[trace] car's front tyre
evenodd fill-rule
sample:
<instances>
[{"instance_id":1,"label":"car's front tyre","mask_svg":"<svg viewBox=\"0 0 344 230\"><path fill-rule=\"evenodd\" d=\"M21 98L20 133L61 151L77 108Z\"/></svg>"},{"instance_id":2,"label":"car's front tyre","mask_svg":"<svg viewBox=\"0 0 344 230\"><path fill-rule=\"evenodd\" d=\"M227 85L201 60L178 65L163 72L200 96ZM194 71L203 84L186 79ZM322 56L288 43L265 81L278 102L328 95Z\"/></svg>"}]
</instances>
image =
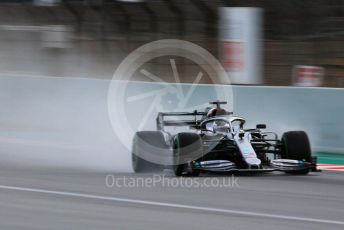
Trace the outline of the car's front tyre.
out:
<instances>
[{"instance_id":1,"label":"car's front tyre","mask_svg":"<svg viewBox=\"0 0 344 230\"><path fill-rule=\"evenodd\" d=\"M311 162L311 149L309 139L307 134L303 131L292 131L288 132L285 132L282 137L282 153L281 157L284 159L289 159L303 161L307 162ZM308 169L303 169L296 171L290 173L297 174L308 174L310 170Z\"/></svg>"}]
</instances>

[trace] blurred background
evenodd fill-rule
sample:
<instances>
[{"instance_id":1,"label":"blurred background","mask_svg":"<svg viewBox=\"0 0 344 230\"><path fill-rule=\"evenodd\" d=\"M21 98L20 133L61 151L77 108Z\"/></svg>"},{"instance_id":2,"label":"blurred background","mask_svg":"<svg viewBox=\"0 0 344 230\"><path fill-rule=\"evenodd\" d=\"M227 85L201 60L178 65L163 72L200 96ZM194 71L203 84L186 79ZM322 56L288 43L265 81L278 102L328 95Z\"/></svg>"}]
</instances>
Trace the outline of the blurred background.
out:
<instances>
[{"instance_id":1,"label":"blurred background","mask_svg":"<svg viewBox=\"0 0 344 230\"><path fill-rule=\"evenodd\" d=\"M326 171L344 171L344 102L344 0L0 0L0 229L83 229L161 229L209 229L223 229L228 225L233 229L322 229L344 229L344 173ZM156 130L155 119L159 111L189 112L209 106L208 101L228 100L224 108L247 119L246 128L254 128L258 124L267 124L267 131L276 132L280 137L285 131L304 130L309 136L313 155L318 157L318 167L324 169L323 173L293 177L276 174L269 176L241 176L238 188L222 186L200 187L154 185L147 180L143 186L107 186L108 175L118 179L128 176L141 184L140 179L155 179L157 174L132 174L132 142L136 130ZM155 47L142 51L142 56L155 57L139 66L137 59L126 71L136 70L133 76L127 76L117 68L129 54L143 45L161 39L176 39L167 54ZM209 54L205 60L183 58L189 46L198 50L201 46L221 62L232 84L213 85L222 81L215 79L224 71L202 71L211 66L220 67ZM204 182L209 177L223 179L227 177L206 174L203 178L186 178L182 181ZM138 81L111 81L116 69L124 80L133 79ZM166 170L160 174L175 180L172 171ZM187 40L199 46L184 45ZM171 50L179 50L170 56Z\"/></svg>"},{"instance_id":2,"label":"blurred background","mask_svg":"<svg viewBox=\"0 0 344 230\"><path fill-rule=\"evenodd\" d=\"M210 51L213 55L229 65L228 71L238 71L229 68L241 66L240 52L251 49L244 40L249 34L233 37L233 33L226 34L227 29L233 31L237 30L235 23L239 24L239 31L246 26L240 24L240 17L244 20L248 20L248 30L254 31L254 62L257 62L258 70L253 69L259 76L243 81L233 81L238 84L291 85L337 87L344 87L344 0L338 0L187 0L0 0L0 74L57 76L111 79L113 72L126 55L141 45L159 39L181 39L193 42ZM260 10L252 15L238 14L228 11L221 11L220 7L250 7ZM180 69L182 81L187 82L192 64L185 62ZM170 62L162 60L151 60L163 73L165 64L170 69ZM231 60L233 55L239 55L237 59L227 61L226 54ZM236 46L243 40L243 46Z\"/></svg>"}]
</instances>

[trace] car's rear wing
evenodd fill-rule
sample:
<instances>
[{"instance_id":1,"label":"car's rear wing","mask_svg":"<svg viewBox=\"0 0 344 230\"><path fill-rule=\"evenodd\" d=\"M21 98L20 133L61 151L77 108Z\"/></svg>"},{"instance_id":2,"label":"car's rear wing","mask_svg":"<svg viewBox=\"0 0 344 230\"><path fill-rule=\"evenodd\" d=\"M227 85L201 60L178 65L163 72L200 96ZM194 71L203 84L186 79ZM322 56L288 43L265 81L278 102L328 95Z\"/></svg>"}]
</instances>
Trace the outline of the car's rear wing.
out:
<instances>
[{"instance_id":1,"label":"car's rear wing","mask_svg":"<svg viewBox=\"0 0 344 230\"><path fill-rule=\"evenodd\" d=\"M200 128L200 124L204 119L205 115L206 117L206 112L199 112L196 110L193 112L159 112L157 118L156 117L157 129L160 130L164 130L165 125L166 126L189 126L198 129ZM166 120L165 117L183 117L181 116L189 117L190 115L190 119L176 119Z\"/></svg>"}]
</instances>

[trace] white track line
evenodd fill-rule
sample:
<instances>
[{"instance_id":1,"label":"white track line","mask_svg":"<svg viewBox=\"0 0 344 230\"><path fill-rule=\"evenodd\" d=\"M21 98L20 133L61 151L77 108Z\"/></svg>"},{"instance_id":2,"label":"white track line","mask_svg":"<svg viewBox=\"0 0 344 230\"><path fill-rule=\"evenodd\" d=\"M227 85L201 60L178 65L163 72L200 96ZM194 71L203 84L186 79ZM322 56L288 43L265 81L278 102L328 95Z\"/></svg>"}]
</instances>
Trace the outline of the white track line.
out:
<instances>
[{"instance_id":1,"label":"white track line","mask_svg":"<svg viewBox=\"0 0 344 230\"><path fill-rule=\"evenodd\" d=\"M45 194L49 194L63 196L82 198L111 201L122 202L137 204L141 204L155 206L176 208L193 210L200 211L211 212L225 214L239 215L244 216L261 217L274 219L278 219L299 221L316 223L327 224L344 225L344 221L338 221L332 220L311 218L280 215L256 212L252 212L235 210L216 208L188 205L160 202L144 200L132 199L123 198L106 196L95 195L83 193L69 192L40 189L21 187L10 186L0 185L0 189L12 190L29 192L33 192Z\"/></svg>"}]
</instances>

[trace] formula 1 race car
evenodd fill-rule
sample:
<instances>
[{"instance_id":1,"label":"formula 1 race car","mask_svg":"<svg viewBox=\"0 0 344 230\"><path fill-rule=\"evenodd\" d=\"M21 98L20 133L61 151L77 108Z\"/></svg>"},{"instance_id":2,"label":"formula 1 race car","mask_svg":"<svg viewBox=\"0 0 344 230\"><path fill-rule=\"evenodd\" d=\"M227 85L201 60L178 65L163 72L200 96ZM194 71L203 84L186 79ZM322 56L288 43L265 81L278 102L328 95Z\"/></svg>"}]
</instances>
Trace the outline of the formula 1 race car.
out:
<instances>
[{"instance_id":1,"label":"formula 1 race car","mask_svg":"<svg viewBox=\"0 0 344 230\"><path fill-rule=\"evenodd\" d=\"M189 113L185 112L162 113L158 113L157 120L157 131L141 131L136 133L133 140L132 159L133 168L135 172L142 172L149 169L163 167L171 165L176 176L197 176L202 172L206 171L213 172L247 172L251 173L281 171L293 174L306 174L312 171L317 171L316 166L316 158L311 156L311 149L309 140L307 134L303 131L293 131L285 132L280 140L274 132L263 132L262 130L266 128L266 124L257 124L255 129L244 129L245 119L241 117L236 116L220 107L227 102L215 101L210 103L216 108L208 108L203 112L194 111ZM191 131L172 134L165 129L169 127L183 127L188 126Z\"/></svg>"}]
</instances>

